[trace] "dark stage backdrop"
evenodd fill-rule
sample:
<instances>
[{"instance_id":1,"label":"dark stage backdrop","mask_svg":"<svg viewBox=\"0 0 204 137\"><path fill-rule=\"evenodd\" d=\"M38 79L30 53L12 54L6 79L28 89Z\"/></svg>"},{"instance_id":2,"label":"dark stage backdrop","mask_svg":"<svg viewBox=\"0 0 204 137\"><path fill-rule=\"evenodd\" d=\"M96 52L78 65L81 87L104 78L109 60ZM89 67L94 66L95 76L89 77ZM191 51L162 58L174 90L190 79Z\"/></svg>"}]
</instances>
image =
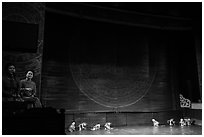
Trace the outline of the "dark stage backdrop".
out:
<instances>
[{"instance_id":1,"label":"dark stage backdrop","mask_svg":"<svg viewBox=\"0 0 204 137\"><path fill-rule=\"evenodd\" d=\"M92 112L117 111L140 112L148 112L174 110L178 109L179 103L178 73L180 50L183 46L180 45L184 34L188 35L188 32L156 30L99 22L70 18L60 15L53 15L46 14L47 23L51 18L55 17L55 22L45 24L45 42L43 66L42 87L42 97L44 105L59 108L64 108L68 111ZM182 35L181 39L177 38Z\"/></svg>"}]
</instances>

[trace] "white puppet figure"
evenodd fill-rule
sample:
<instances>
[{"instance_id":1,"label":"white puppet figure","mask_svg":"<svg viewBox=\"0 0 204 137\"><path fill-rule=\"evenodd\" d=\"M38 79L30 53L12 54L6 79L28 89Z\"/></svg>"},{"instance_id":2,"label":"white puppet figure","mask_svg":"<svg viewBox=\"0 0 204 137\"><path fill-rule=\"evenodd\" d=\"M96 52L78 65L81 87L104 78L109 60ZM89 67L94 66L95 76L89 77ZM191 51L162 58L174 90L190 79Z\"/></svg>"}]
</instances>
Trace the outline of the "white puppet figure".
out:
<instances>
[{"instance_id":1,"label":"white puppet figure","mask_svg":"<svg viewBox=\"0 0 204 137\"><path fill-rule=\"evenodd\" d=\"M105 126L105 130L109 130L114 129L110 127L111 123L110 122L106 122L108 123L105 123L104 128Z\"/></svg>"},{"instance_id":2,"label":"white puppet figure","mask_svg":"<svg viewBox=\"0 0 204 137\"><path fill-rule=\"evenodd\" d=\"M159 122L154 119L152 119L153 125L153 126L158 127L159 126Z\"/></svg>"},{"instance_id":3,"label":"white puppet figure","mask_svg":"<svg viewBox=\"0 0 204 137\"><path fill-rule=\"evenodd\" d=\"M169 120L167 120L167 123L171 126L175 125L175 122L173 118Z\"/></svg>"},{"instance_id":4,"label":"white puppet figure","mask_svg":"<svg viewBox=\"0 0 204 137\"><path fill-rule=\"evenodd\" d=\"M87 123L84 122L78 125L79 129L79 131L83 130L84 129L85 131Z\"/></svg>"},{"instance_id":5,"label":"white puppet figure","mask_svg":"<svg viewBox=\"0 0 204 137\"><path fill-rule=\"evenodd\" d=\"M188 120L187 125L190 126L191 124L191 119L189 117Z\"/></svg>"},{"instance_id":6,"label":"white puppet figure","mask_svg":"<svg viewBox=\"0 0 204 137\"><path fill-rule=\"evenodd\" d=\"M92 131L100 129L100 124L97 124L91 129Z\"/></svg>"},{"instance_id":7,"label":"white puppet figure","mask_svg":"<svg viewBox=\"0 0 204 137\"><path fill-rule=\"evenodd\" d=\"M75 131L75 122L71 122L73 123L69 126L69 131L71 132Z\"/></svg>"},{"instance_id":8,"label":"white puppet figure","mask_svg":"<svg viewBox=\"0 0 204 137\"><path fill-rule=\"evenodd\" d=\"M191 124L191 119L189 118L185 118L184 121L185 121L185 125L190 126Z\"/></svg>"},{"instance_id":9,"label":"white puppet figure","mask_svg":"<svg viewBox=\"0 0 204 137\"><path fill-rule=\"evenodd\" d=\"M179 124L180 122L180 126L185 126L186 125L184 119L181 118Z\"/></svg>"}]
</instances>

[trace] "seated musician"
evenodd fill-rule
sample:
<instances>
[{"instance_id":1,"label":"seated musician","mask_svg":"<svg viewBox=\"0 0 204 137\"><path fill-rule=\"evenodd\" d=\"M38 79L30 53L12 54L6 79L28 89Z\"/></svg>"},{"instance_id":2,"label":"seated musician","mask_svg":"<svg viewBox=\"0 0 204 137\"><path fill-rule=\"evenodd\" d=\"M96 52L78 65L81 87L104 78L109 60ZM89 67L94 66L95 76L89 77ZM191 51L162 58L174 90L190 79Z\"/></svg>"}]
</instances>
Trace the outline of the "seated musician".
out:
<instances>
[{"instance_id":1,"label":"seated musician","mask_svg":"<svg viewBox=\"0 0 204 137\"><path fill-rule=\"evenodd\" d=\"M3 76L2 79L2 102L15 101L16 99L20 99L19 92L19 82L16 77L16 73L15 73L16 71L15 66L12 64L7 64L6 67L6 71Z\"/></svg>"},{"instance_id":2,"label":"seated musician","mask_svg":"<svg viewBox=\"0 0 204 137\"><path fill-rule=\"evenodd\" d=\"M28 72L27 70L26 77L26 78L20 81L20 94L23 100L29 102L35 106L30 106L32 107L41 108L42 106L40 101L36 96L36 85L34 81L32 81L33 76L33 72L29 70Z\"/></svg>"}]
</instances>

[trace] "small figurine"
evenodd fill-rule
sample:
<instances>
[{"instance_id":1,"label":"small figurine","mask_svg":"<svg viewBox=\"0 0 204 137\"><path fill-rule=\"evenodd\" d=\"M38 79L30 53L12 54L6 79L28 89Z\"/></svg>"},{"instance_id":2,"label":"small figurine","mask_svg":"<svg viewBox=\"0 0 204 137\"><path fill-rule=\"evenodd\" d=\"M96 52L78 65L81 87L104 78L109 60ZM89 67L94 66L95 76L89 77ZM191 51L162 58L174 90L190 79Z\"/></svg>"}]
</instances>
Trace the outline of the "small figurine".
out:
<instances>
[{"instance_id":1,"label":"small figurine","mask_svg":"<svg viewBox=\"0 0 204 137\"><path fill-rule=\"evenodd\" d=\"M169 120L167 120L167 123L171 126L175 125L175 122L173 118Z\"/></svg>"},{"instance_id":2,"label":"small figurine","mask_svg":"<svg viewBox=\"0 0 204 137\"><path fill-rule=\"evenodd\" d=\"M79 129L79 131L84 130L82 129L86 129L86 127L87 123L84 122L78 125Z\"/></svg>"},{"instance_id":3,"label":"small figurine","mask_svg":"<svg viewBox=\"0 0 204 137\"><path fill-rule=\"evenodd\" d=\"M185 121L185 125L190 126L191 124L191 119L189 118L185 118L184 121Z\"/></svg>"},{"instance_id":4,"label":"small figurine","mask_svg":"<svg viewBox=\"0 0 204 137\"><path fill-rule=\"evenodd\" d=\"M180 122L180 126L185 126L186 125L184 119L181 118L179 124Z\"/></svg>"},{"instance_id":5,"label":"small figurine","mask_svg":"<svg viewBox=\"0 0 204 137\"><path fill-rule=\"evenodd\" d=\"M111 123L110 122L106 122L108 123L105 123L104 128L105 126L105 130L109 130L114 129L110 127Z\"/></svg>"},{"instance_id":6,"label":"small figurine","mask_svg":"<svg viewBox=\"0 0 204 137\"><path fill-rule=\"evenodd\" d=\"M159 122L154 119L152 119L153 125L153 126L158 127L159 126Z\"/></svg>"},{"instance_id":7,"label":"small figurine","mask_svg":"<svg viewBox=\"0 0 204 137\"><path fill-rule=\"evenodd\" d=\"M73 123L69 126L69 131L71 132L75 131L75 122L71 122Z\"/></svg>"},{"instance_id":8,"label":"small figurine","mask_svg":"<svg viewBox=\"0 0 204 137\"><path fill-rule=\"evenodd\" d=\"M100 129L100 124L97 124L91 129L92 131Z\"/></svg>"}]
</instances>

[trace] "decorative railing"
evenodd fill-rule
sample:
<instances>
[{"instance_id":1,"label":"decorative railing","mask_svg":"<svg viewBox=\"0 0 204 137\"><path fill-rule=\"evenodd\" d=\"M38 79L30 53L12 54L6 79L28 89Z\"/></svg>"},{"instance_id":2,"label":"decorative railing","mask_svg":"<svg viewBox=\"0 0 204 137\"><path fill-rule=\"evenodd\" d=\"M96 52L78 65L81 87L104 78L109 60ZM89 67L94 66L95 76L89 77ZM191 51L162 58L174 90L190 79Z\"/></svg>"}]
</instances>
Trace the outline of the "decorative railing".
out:
<instances>
[{"instance_id":1,"label":"decorative railing","mask_svg":"<svg viewBox=\"0 0 204 137\"><path fill-rule=\"evenodd\" d=\"M191 101L188 99L184 98L182 94L180 94L180 107L183 108L191 108Z\"/></svg>"}]
</instances>

